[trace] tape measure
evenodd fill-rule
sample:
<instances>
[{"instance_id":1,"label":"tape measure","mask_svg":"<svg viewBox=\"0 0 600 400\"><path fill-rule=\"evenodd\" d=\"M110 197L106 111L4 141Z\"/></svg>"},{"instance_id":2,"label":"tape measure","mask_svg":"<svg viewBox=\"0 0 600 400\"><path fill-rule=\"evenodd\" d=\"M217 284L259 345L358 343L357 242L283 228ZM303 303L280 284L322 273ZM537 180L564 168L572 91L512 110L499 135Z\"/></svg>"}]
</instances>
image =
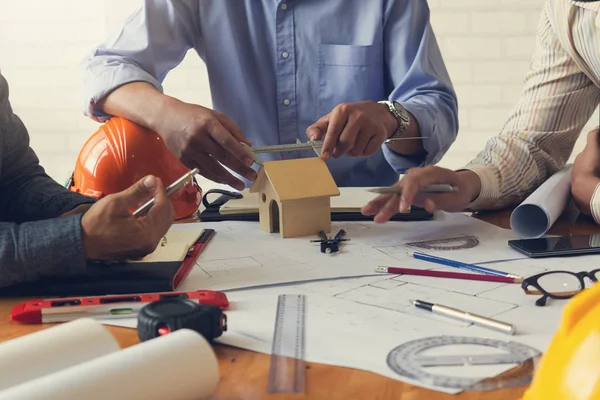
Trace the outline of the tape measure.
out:
<instances>
[{"instance_id":1,"label":"tape measure","mask_svg":"<svg viewBox=\"0 0 600 400\"><path fill-rule=\"evenodd\" d=\"M268 393L304 393L305 361L304 363L305 308L306 304L304 295L290 295L279 295L277 307L268 381Z\"/></svg>"},{"instance_id":2,"label":"tape measure","mask_svg":"<svg viewBox=\"0 0 600 400\"><path fill-rule=\"evenodd\" d=\"M210 342L223 334L227 329L227 320L226 316L218 306L206 304L199 304L186 299L166 299L150 303L143 307L138 314L138 323L137 330L139 339L143 342L175 331L181 329L189 329L198 332Z\"/></svg>"},{"instance_id":3,"label":"tape measure","mask_svg":"<svg viewBox=\"0 0 600 400\"><path fill-rule=\"evenodd\" d=\"M426 385L442 388L468 390L487 391L520 386L529 384L532 379L536 363L541 353L531 347L518 343L484 338L453 336L437 336L410 341L395 348L388 354L387 360L388 366L399 375ZM475 373L477 366L518 364L517 368L493 378L472 377L464 377L470 375L477 375L466 372L462 368L472 368ZM448 354L448 349L442 349L449 346L480 346L477 350L473 347L471 354L453 355L438 355L430 354L435 350L442 350L444 354ZM428 371L427 368L438 368L440 367L462 367L454 376Z\"/></svg>"}]
</instances>

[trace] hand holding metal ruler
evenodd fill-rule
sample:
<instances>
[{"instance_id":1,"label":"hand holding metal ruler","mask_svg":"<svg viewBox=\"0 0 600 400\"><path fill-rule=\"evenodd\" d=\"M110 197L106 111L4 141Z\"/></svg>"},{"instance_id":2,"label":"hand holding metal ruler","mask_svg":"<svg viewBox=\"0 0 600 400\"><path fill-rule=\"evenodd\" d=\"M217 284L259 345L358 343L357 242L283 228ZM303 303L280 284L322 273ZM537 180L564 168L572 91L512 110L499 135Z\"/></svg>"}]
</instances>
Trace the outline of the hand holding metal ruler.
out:
<instances>
[{"instance_id":1,"label":"hand holding metal ruler","mask_svg":"<svg viewBox=\"0 0 600 400\"><path fill-rule=\"evenodd\" d=\"M272 153L277 153L294 151L313 150L319 156L324 143L323 140L302 142L297 138L297 142L293 144L285 144L266 146L258 146L250 147L244 143L241 143L249 152L256 163L262 165L262 161L255 154ZM408 138L399 138L389 139L384 142L387 143L404 140L409 140L422 139L425 137L410 137Z\"/></svg>"}]
</instances>

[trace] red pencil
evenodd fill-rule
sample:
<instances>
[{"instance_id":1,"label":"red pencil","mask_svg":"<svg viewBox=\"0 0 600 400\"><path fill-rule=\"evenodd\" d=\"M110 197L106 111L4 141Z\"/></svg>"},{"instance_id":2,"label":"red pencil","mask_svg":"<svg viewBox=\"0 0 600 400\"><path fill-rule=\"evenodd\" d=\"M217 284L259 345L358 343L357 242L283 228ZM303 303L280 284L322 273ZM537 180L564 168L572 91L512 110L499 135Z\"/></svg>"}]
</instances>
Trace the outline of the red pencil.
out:
<instances>
[{"instance_id":1,"label":"red pencil","mask_svg":"<svg viewBox=\"0 0 600 400\"><path fill-rule=\"evenodd\" d=\"M473 280L493 282L514 283L521 283L524 279L520 277L516 278L478 274L462 273L442 271L413 269L380 266L375 268L375 272L398 274L413 275L456 279Z\"/></svg>"}]
</instances>

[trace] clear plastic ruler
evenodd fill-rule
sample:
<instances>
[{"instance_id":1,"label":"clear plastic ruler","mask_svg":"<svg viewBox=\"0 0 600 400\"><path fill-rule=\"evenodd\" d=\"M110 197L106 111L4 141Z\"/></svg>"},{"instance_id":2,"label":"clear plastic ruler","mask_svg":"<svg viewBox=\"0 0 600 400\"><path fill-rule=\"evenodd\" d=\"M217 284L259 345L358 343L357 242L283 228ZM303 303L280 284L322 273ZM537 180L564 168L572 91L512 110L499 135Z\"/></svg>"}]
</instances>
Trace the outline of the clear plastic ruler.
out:
<instances>
[{"instance_id":1,"label":"clear plastic ruler","mask_svg":"<svg viewBox=\"0 0 600 400\"><path fill-rule=\"evenodd\" d=\"M304 351L305 343L304 339L305 333L305 308L306 304L304 295L283 294L279 296L276 314L276 319L273 339L268 382L268 393L304 393L305 370Z\"/></svg>"},{"instance_id":2,"label":"clear plastic ruler","mask_svg":"<svg viewBox=\"0 0 600 400\"><path fill-rule=\"evenodd\" d=\"M531 382L537 361L542 353L521 343L483 338L455 336L436 336L416 340L402 344L391 351L387 358L388 366L396 373L411 380L435 387L456 389L485 391L526 385ZM514 364L518 367L496 377L486 379L477 376L477 366ZM458 348L469 349L470 353L455 355L456 350L449 353L449 345ZM440 367L445 373L441 374ZM465 368L471 368L465 372Z\"/></svg>"}]
</instances>

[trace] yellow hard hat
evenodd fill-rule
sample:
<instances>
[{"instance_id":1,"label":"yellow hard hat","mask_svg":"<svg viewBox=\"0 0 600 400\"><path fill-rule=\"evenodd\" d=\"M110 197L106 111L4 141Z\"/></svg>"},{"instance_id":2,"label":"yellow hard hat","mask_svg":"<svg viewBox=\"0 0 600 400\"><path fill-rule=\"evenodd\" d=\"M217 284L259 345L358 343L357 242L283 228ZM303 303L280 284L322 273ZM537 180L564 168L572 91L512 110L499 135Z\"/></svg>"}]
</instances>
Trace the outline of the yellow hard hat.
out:
<instances>
[{"instance_id":1,"label":"yellow hard hat","mask_svg":"<svg viewBox=\"0 0 600 400\"><path fill-rule=\"evenodd\" d=\"M565 308L561 324L548 349L543 356L530 386L525 393L522 400L585 400L600 399L600 284L596 284L591 288L585 290L569 301Z\"/></svg>"}]
</instances>

